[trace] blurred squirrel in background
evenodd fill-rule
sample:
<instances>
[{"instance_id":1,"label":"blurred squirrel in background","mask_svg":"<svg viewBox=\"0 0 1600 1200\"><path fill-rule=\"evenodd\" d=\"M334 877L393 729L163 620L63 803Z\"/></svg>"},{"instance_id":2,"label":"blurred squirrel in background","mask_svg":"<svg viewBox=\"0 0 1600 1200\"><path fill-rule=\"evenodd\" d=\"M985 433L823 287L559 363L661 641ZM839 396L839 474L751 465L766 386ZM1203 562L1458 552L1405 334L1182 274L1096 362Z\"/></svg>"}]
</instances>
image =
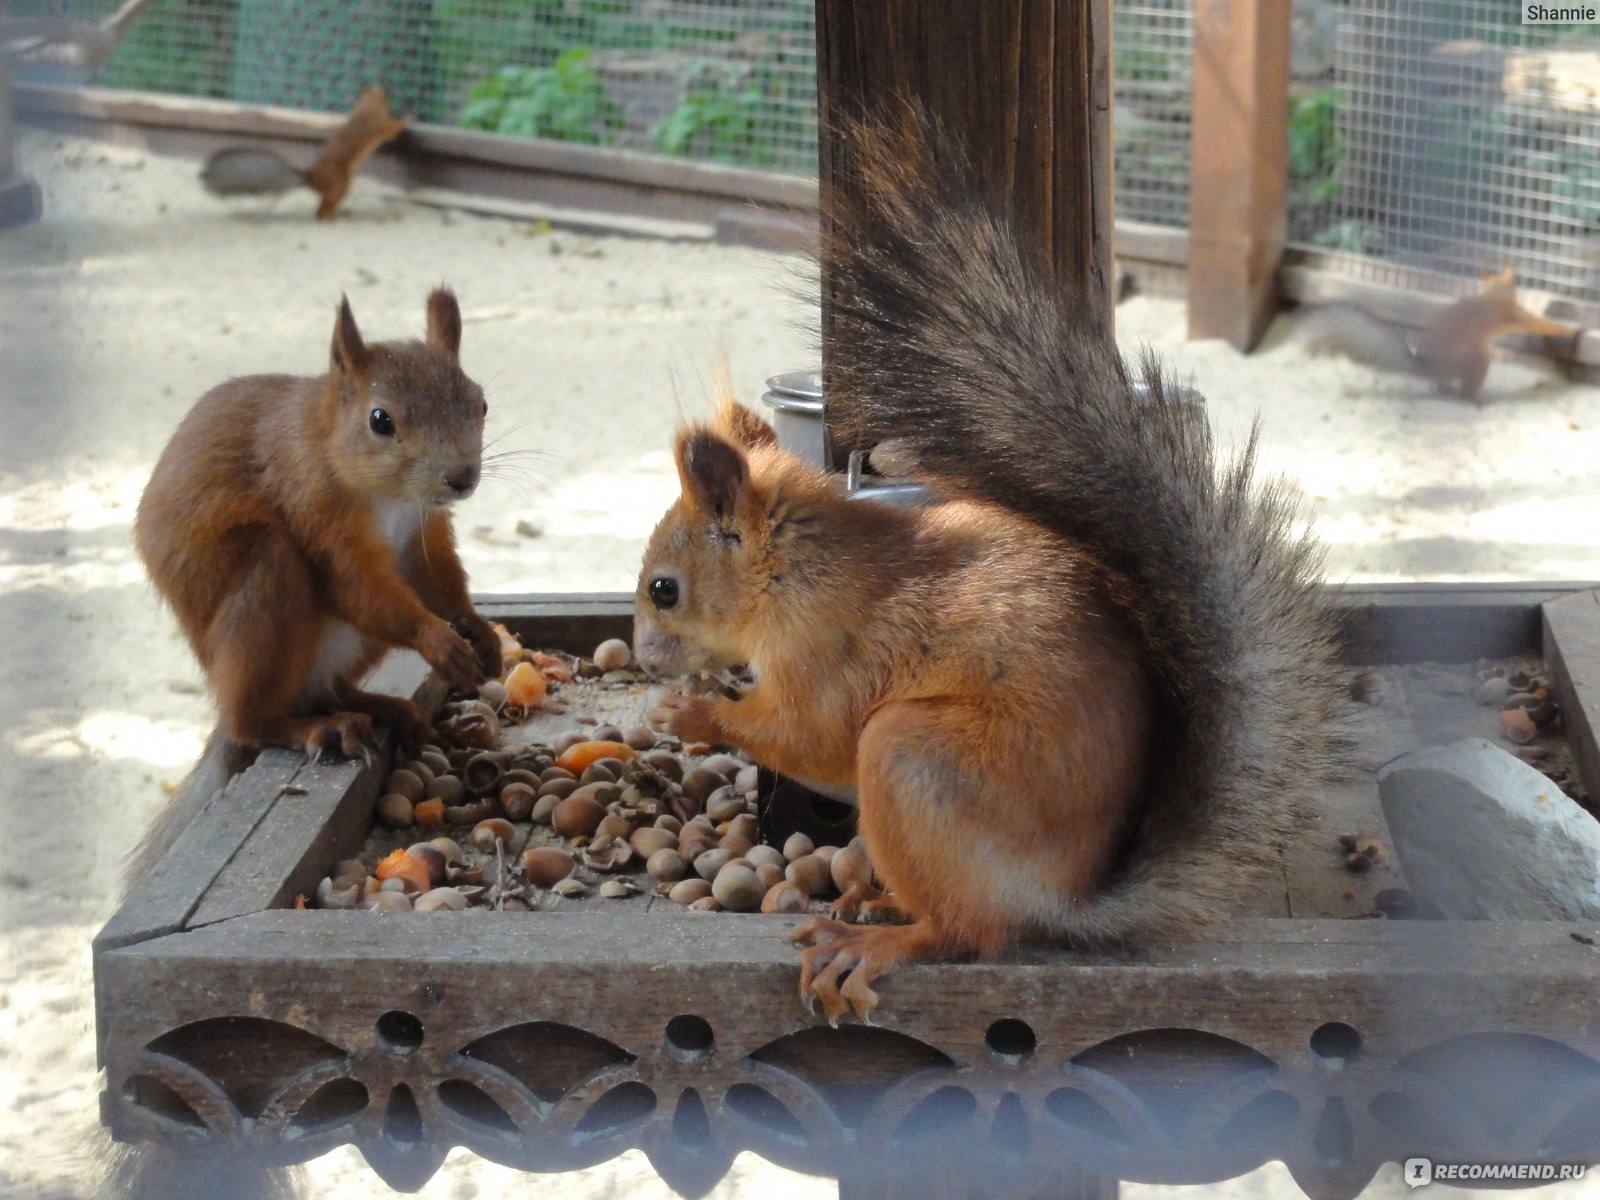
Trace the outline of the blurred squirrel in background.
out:
<instances>
[{"instance_id":1,"label":"blurred squirrel in background","mask_svg":"<svg viewBox=\"0 0 1600 1200\"><path fill-rule=\"evenodd\" d=\"M136 853L129 881L140 878L226 780L226 747L279 745L358 756L374 745L373 719L389 724L402 744L414 750L432 731L427 717L410 701L360 691L357 683L390 647L412 647L454 687L472 687L500 668L499 639L472 607L447 505L471 495L480 479L485 402L482 390L459 367L461 317L454 293L440 288L427 297L427 340L366 345L346 300L337 311L329 373L315 378L267 375L236 378L209 391L189 412L163 452L140 501L134 528L138 552L200 661L219 708L219 724L202 759Z\"/></svg>"},{"instance_id":2,"label":"blurred squirrel in background","mask_svg":"<svg viewBox=\"0 0 1600 1200\"><path fill-rule=\"evenodd\" d=\"M227 147L212 154L202 168L201 179L210 193L222 197L245 195L279 195L301 185L310 188L322 198L316 213L318 220L331 219L339 209L360 166L375 149L404 131L409 118L392 116L384 89L366 84L347 120L332 134L311 166L302 172L274 151L250 147Z\"/></svg>"},{"instance_id":3,"label":"blurred squirrel in background","mask_svg":"<svg viewBox=\"0 0 1600 1200\"><path fill-rule=\"evenodd\" d=\"M1480 391L1489 369L1491 342L1508 333L1521 332L1543 337L1575 337L1580 331L1544 318L1525 309L1518 302L1514 269L1510 266L1484 279L1477 295L1461 299L1439 310L1413 338L1354 304L1338 303L1307 309L1298 321L1295 337L1315 352L1339 352L1362 364L1384 370L1410 373L1430 378L1441 388L1455 388L1460 396L1481 405Z\"/></svg>"},{"instance_id":4,"label":"blurred squirrel in background","mask_svg":"<svg viewBox=\"0 0 1600 1200\"><path fill-rule=\"evenodd\" d=\"M825 388L829 425L852 446L885 446L944 502L919 510L849 499L842 481L779 449L770 427L729 400L714 423L682 430L675 447L682 494L650 538L636 596L635 654L661 673L748 664L756 682L739 694L670 695L651 716L657 727L691 741L731 744L782 773L857 792L859 828L887 896L852 888L834 914L805 924L801 996L833 1018L874 1008L873 979L903 959L996 954L1023 937L1122 947L1181 936L1221 919L1278 868L1278 848L1339 762L1339 686L1329 617L1318 596L1319 549L1297 530L1296 504L1285 487L1253 483L1254 441L1219 467L1205 417L1150 358L1139 369L1146 396L1081 297L1064 295L1036 251L1018 240L983 195L961 153L927 118L910 111L897 126L864 121L843 130L863 191L832 196L823 256L837 330ZM895 914L908 924L860 926L848 918Z\"/></svg>"}]
</instances>

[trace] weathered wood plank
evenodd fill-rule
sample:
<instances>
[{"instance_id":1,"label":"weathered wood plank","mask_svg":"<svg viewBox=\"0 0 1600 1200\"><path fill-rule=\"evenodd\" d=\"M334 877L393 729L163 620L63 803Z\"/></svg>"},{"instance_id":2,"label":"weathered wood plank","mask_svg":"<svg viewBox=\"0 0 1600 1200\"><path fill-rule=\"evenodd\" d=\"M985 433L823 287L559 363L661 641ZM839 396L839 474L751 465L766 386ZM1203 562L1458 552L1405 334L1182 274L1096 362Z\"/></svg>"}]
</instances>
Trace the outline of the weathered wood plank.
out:
<instances>
[{"instance_id":1,"label":"weathered wood plank","mask_svg":"<svg viewBox=\"0 0 1600 1200\"><path fill-rule=\"evenodd\" d=\"M1577 767L1586 791L1591 797L1600 796L1600 591L1583 591L1547 602L1542 607L1545 656Z\"/></svg>"},{"instance_id":2,"label":"weathered wood plank","mask_svg":"<svg viewBox=\"0 0 1600 1200\"><path fill-rule=\"evenodd\" d=\"M1189 338L1223 337L1243 352L1254 348L1277 310L1276 274L1286 235L1287 144L1290 5L1249 3L1244 0L1197 0L1194 12L1194 58L1190 170L1189 293Z\"/></svg>"},{"instance_id":3,"label":"weathered wood plank","mask_svg":"<svg viewBox=\"0 0 1600 1200\"><path fill-rule=\"evenodd\" d=\"M1354 585L1328 589L1329 600L1337 608L1345 660L1352 663L1469 662L1478 658L1537 652L1541 641L1540 604L1594 585L1585 583L1515 584Z\"/></svg>"},{"instance_id":4,"label":"weathered wood plank","mask_svg":"<svg viewBox=\"0 0 1600 1200\"><path fill-rule=\"evenodd\" d=\"M267 812L217 876L186 923L191 928L270 908L291 904L297 894L311 897L331 862L341 856L340 848L358 846L372 823L372 807L392 759L392 739L386 730L372 770L359 760L302 761ZM429 712L444 698L445 688L415 651L397 651L389 653L366 683L366 690L413 700Z\"/></svg>"}]
</instances>

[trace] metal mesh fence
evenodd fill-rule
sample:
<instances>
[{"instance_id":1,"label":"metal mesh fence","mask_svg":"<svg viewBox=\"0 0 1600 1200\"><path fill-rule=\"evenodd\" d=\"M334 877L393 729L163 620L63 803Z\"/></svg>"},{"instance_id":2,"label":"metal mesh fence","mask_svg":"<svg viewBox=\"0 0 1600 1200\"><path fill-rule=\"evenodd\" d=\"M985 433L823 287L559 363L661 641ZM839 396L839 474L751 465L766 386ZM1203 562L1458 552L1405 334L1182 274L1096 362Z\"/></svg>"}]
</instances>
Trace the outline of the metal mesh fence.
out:
<instances>
[{"instance_id":1,"label":"metal mesh fence","mask_svg":"<svg viewBox=\"0 0 1600 1200\"><path fill-rule=\"evenodd\" d=\"M1464 276L1514 263L1521 284L1592 299L1600 282L1600 26L1534 26L1520 24L1519 6L1506 0L1352 0L1336 10L1339 27L1333 85L1291 130L1325 148L1320 197L1300 192L1290 231L1301 244L1341 253L1347 268L1358 273L1393 274L1396 268L1425 268Z\"/></svg>"},{"instance_id":2,"label":"metal mesh fence","mask_svg":"<svg viewBox=\"0 0 1600 1200\"><path fill-rule=\"evenodd\" d=\"M1141 3L1119 1L1113 5L1113 40L1115 95L1114 125L1117 218L1180 228L1188 225L1190 108L1192 88L1192 0L1147 0Z\"/></svg>"},{"instance_id":3,"label":"metal mesh fence","mask_svg":"<svg viewBox=\"0 0 1600 1200\"><path fill-rule=\"evenodd\" d=\"M365 81L383 84L396 108L424 120L525 136L548 137L784 171L816 171L815 45L812 0L162 0L141 17L99 78L101 84L327 111L347 109ZM87 0L74 8L83 17L110 12L117 0Z\"/></svg>"}]
</instances>

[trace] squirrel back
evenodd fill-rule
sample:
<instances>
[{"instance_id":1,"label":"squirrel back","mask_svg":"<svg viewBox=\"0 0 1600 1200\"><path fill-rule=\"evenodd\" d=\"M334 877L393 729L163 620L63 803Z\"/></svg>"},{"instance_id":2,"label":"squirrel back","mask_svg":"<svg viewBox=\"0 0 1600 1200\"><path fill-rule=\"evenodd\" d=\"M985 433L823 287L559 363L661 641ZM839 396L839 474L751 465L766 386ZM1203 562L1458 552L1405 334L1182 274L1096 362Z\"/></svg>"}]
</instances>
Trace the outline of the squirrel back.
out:
<instances>
[{"instance_id":1,"label":"squirrel back","mask_svg":"<svg viewBox=\"0 0 1600 1200\"><path fill-rule=\"evenodd\" d=\"M226 147L211 154L201 169L202 184L213 194L222 197L246 195L279 195L301 185L310 188L320 196L317 218L325 221L337 213L361 164L379 146L397 136L406 126L408 118L392 116L384 89L369 85L363 87L357 103L343 124L332 133L309 168L302 171L277 152L259 147Z\"/></svg>"},{"instance_id":2,"label":"squirrel back","mask_svg":"<svg viewBox=\"0 0 1600 1200\"><path fill-rule=\"evenodd\" d=\"M1148 355L1134 376L1075 296L1065 295L987 203L962 155L926 117L911 112L897 126L866 120L846 129L860 185L833 196L833 231L821 247L836 332L824 380L829 423L848 444L865 448L892 441L896 460L944 496L987 500L1052 530L1105 566L1107 591L1138 634L1156 683L1157 731L1149 784L1128 847L1108 887L1077 911L1072 931L1080 941L1131 941L1174 932L1227 914L1247 887L1277 868L1277 850L1338 761L1338 687L1331 620L1318 594L1320 551L1298 528L1297 502L1284 484L1254 479L1255 434L1233 460L1219 464L1206 418Z\"/></svg>"},{"instance_id":3,"label":"squirrel back","mask_svg":"<svg viewBox=\"0 0 1600 1200\"><path fill-rule=\"evenodd\" d=\"M1542 337L1572 336L1576 331L1525 309L1518 300L1514 269L1509 267L1483 280L1478 294L1462 298L1438 310L1412 338L1353 303L1336 303L1314 307L1300 318L1296 337L1317 352L1338 351L1361 363L1383 370L1402 371L1430 378L1441 387L1454 387L1466 399L1477 401L1490 364L1492 341L1514 331Z\"/></svg>"}]
</instances>

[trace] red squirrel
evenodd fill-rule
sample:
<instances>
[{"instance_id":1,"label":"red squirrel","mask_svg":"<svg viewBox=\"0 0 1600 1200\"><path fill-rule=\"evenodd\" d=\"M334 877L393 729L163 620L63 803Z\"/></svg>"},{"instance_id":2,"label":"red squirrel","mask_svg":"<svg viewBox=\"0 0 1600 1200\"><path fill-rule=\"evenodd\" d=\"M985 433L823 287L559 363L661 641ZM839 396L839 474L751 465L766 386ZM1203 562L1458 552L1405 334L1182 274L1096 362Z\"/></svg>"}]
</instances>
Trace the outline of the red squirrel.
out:
<instances>
[{"instance_id":1,"label":"red squirrel","mask_svg":"<svg viewBox=\"0 0 1600 1200\"><path fill-rule=\"evenodd\" d=\"M802 927L801 997L834 1020L850 1009L864 1019L878 1002L873 980L905 959L996 955L1025 937L1115 948L1183 935L1229 914L1241 896L1279 870L1277 848L1340 759L1339 687L1330 615L1318 595L1319 550L1296 529L1296 502L1284 487L1253 482L1254 443L1219 465L1205 418L1152 358L1132 372L1075 297L1061 293L1037 248L1020 240L996 213L961 154L927 118L911 114L898 126L861 121L845 131L861 176L860 195L833 194L822 255L836 330L825 383L828 422L845 445L884 445L943 501L920 510L849 499L840 480L783 451L757 416L728 403L715 422L684 429L675 445L682 493L649 540L636 596L635 654L661 673L748 664L755 682L739 694L669 695L652 715L657 727L689 740L729 744L783 773L857 792L859 827L878 876L905 925L866 925L817 917ZM856 896L836 916L860 915Z\"/></svg>"},{"instance_id":2,"label":"red squirrel","mask_svg":"<svg viewBox=\"0 0 1600 1200\"><path fill-rule=\"evenodd\" d=\"M412 647L454 686L472 686L500 670L499 638L473 608L456 550L448 506L472 493L479 482L486 403L481 389L459 367L461 317L454 293L440 288L427 297L427 340L366 344L346 299L338 307L328 374L315 378L269 375L236 378L207 392L184 419L158 461L134 520L135 543L152 581L171 607L203 668L219 709L219 728L203 764L138 853L133 879L143 874L214 790L224 740L249 748L278 745L357 756L374 744L373 719L392 725L403 744L415 747L431 732L427 717L409 701L362 692L358 680L392 647Z\"/></svg>"},{"instance_id":3,"label":"red squirrel","mask_svg":"<svg viewBox=\"0 0 1600 1200\"><path fill-rule=\"evenodd\" d=\"M1320 350L1337 350L1361 363L1385 370L1402 371L1431 378L1440 388L1453 387L1465 399L1481 404L1480 392L1489 368L1491 342L1509 333L1520 332L1543 337L1572 337L1579 331L1537 315L1520 306L1513 267L1507 266L1500 273L1485 278L1477 295L1462 298L1440 309L1409 342L1403 333L1353 304L1333 304L1311 309L1301 320L1297 337Z\"/></svg>"},{"instance_id":4,"label":"red squirrel","mask_svg":"<svg viewBox=\"0 0 1600 1200\"><path fill-rule=\"evenodd\" d=\"M356 104L346 121L331 135L309 168L302 172L273 151L252 147L227 147L212 154L202 168L201 177L205 187L215 195L277 195L304 184L321 197L316 219L329 220L337 213L360 166L375 149L404 131L408 119L393 117L384 88L363 86Z\"/></svg>"}]
</instances>

